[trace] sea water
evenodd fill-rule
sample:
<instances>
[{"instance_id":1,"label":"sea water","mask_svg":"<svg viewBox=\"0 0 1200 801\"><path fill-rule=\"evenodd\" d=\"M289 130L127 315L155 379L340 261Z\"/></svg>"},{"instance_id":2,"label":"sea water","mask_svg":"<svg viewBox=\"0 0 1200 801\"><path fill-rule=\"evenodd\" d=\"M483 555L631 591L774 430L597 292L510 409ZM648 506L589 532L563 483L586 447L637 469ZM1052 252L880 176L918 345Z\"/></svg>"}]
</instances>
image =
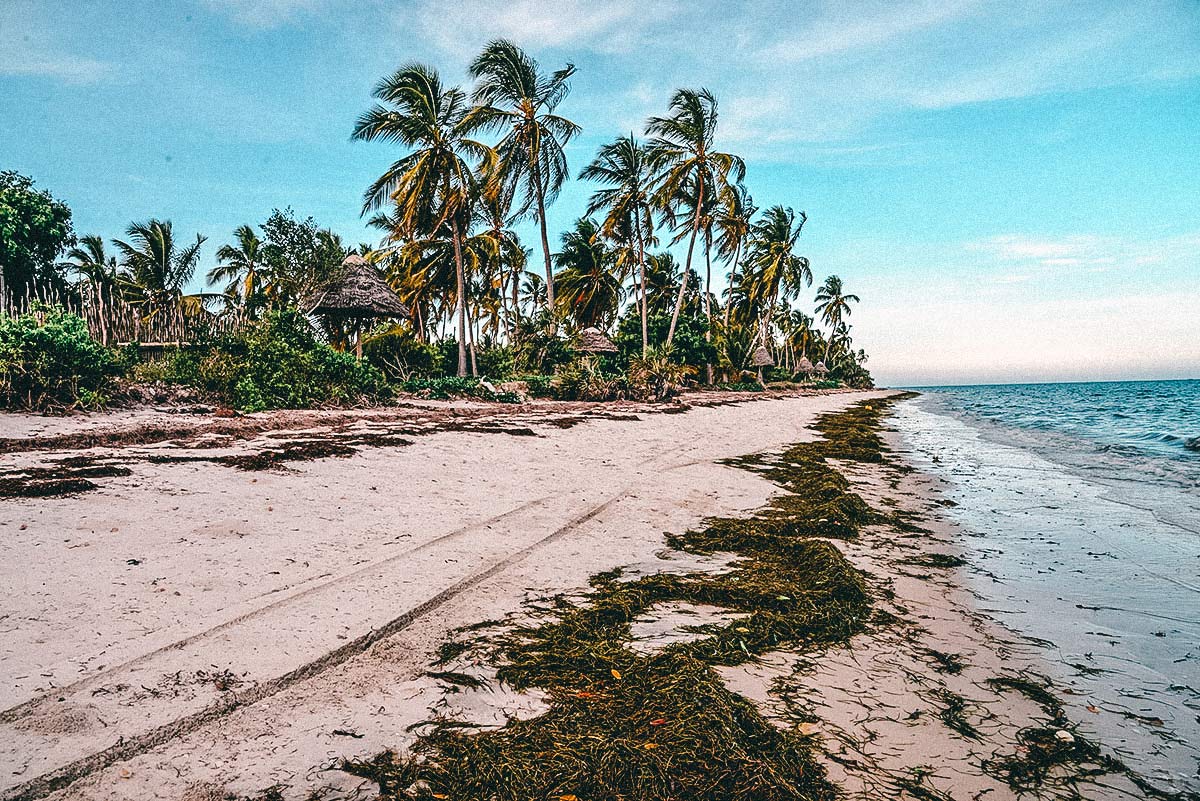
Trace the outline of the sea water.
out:
<instances>
[{"instance_id":1,"label":"sea water","mask_svg":"<svg viewBox=\"0 0 1200 801\"><path fill-rule=\"evenodd\" d=\"M948 515L961 529L966 581L986 614L1043 646L1046 672L1070 693L1072 716L1127 764L1168 789L1200 790L1200 380L921 388L921 396L897 405L894 420L902 453L917 467L944 479Z\"/></svg>"}]
</instances>

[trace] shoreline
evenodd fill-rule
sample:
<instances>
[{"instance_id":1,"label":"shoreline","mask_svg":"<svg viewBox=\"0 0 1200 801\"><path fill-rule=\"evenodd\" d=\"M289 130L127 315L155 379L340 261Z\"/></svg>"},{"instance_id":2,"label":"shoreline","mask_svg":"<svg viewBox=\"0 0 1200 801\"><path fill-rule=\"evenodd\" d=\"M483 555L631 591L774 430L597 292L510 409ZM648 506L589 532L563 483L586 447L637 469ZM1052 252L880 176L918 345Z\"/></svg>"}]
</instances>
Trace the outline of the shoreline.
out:
<instances>
[{"instance_id":1,"label":"shoreline","mask_svg":"<svg viewBox=\"0 0 1200 801\"><path fill-rule=\"evenodd\" d=\"M978 684L1009 675L1020 647L989 630L953 573L952 533L937 521L919 521L930 533L863 527L857 540L831 540L855 566L866 570L876 601L875 621L848 643L808 657L810 667L798 673L791 657L783 659L792 680L801 676L803 686L786 687L770 659L721 670L726 684L757 703L765 716L797 725L797 712L823 722L801 721L805 737L820 737L827 755L824 762L833 780L856 797L867 797L885 781L915 797L943 797L949 779L956 794L967 786L1011 798L1011 788L977 768L978 750L990 744L994 754L1015 750L1027 722L1058 720L1051 710L1010 685L991 686L992 698L979 697ZM86 777L54 796L63 798L158 797L169 787L178 797L217 798L232 778L231 790L248 796L276 783L287 786L285 797L300 797L323 783L369 796L371 787L331 770L344 755L369 756L383 748L406 744L386 732L397 724L395 706L408 710L399 717L437 709L446 712L462 688L429 678L429 659L452 627L443 619L431 625L389 618L369 624L374 640L325 639L334 649L351 647L344 660L322 663L316 671L263 694L264 679L206 665L211 652L199 648L186 660L187 646L167 645L171 666L190 666L176 674L190 680L192 668L201 680L119 691L121 668L103 669L71 685L86 707L108 702L108 694L139 696L134 704L109 703L108 712L127 706L144 709L164 706L159 696L175 692L168 707L204 707L205 698L243 698L220 716L233 731L217 733L207 721L197 721L191 731L170 731L157 743L145 742L139 752L86 771ZM438 607L438 615L467 625L513 611L513 600L523 605L540 596L587 586L588 575L612 568L619 554L643 570L725 570L718 555L706 557L680 552L664 557L659 531L684 531L706 517L756 508L779 490L750 472L695 458L699 453L662 454L637 467L644 479L607 498L586 475L577 490L588 509L554 509L550 496L534 498L464 531L452 531L431 541L426 552L440 560L449 556L436 541L458 542L455 560L471 554L461 548L478 537L494 538L494 529L534 531L520 559L502 558L497 569L465 574ZM483 447L511 457L534 443L587 434L592 447L616 444L621 426L645 427L648 419L664 447L699 414L710 437L723 424L726 438L762 441L746 431L748 419L777 420L769 405L750 404L719 409L697 408L685 415L634 420L588 415L563 427L544 417L533 438L522 435L495 438L482 431L443 431L402 449L363 447L353 457L381 467L392 453L412 454L410 447L425 447L420 459L436 458L449 438L461 441L453 450L466 462ZM836 466L868 502L911 528L917 515L928 516L938 508L931 478L894 467L837 461ZM55 723L69 731L72 720L49 700L10 706L0 721L30 735L29 720L42 719L42 737L76 742L76 752L101 730L51 733ZM463 713L490 716L494 722L544 711L543 699L525 694L510 695L498 691L491 697L466 692L478 706ZM160 477L183 470L214 481L236 476L238 485L291 481L275 473L243 474L206 463L145 463L134 469ZM319 579L282 590L286 617L259 616L260 630L241 624L216 632L222 638L244 627L254 637L269 637L271 628L296 619L301 604L326 592ZM387 575L370 564L352 574L369 593L356 602L352 591L336 600L334 608L402 607L387 602L371 572ZM920 711L916 717L875 716L874 748L862 738L861 701L848 687L881 692L876 710ZM812 398L782 403L793 425L807 425L824 403L830 412L858 398ZM676 636L680 621L663 614L650 621L651 639ZM169 665L154 655L134 658L132 673L152 674ZM813 439L815 431L794 429L776 436L774 449ZM340 461L327 459L298 466L330 479ZM619 548L604 545L616 519L628 530ZM892 663L881 671L864 670L863 658L877 658L883 648ZM440 510L425 510L424 519L453 519L453 503ZM5 798L43 797L26 780L24 796L1 790ZM21 751L10 744L3 753L3 763L16 765ZM938 765L903 764L920 751ZM1135 784L1118 784L1106 792L1140 794ZM365 622L339 612L347 631ZM282 713L290 716L286 735L276 731ZM430 560L427 574L435 590L438 569ZM894 622L915 611L922 624ZM900 764L887 751L902 746L906 751ZM877 627L881 608L895 621ZM750 451L733 452L734 443L722 443L730 458ZM417 568L410 555L400 560L410 572ZM328 597L311 611L329 613ZM557 501L570 494L561 480ZM487 485L494 490L509 484L494 480ZM683 624L712 622L684 617ZM501 595L485 589L499 582ZM307 774L307 786L299 786L296 778ZM319 709L318 697L334 704ZM22 774L38 769L27 761ZM891 393L861 393L869 399ZM271 759L281 749L292 756ZM605 458L591 466L604 471ZM69 507L71 499L51 501ZM120 658L120 646L108 654ZM521 421L537 429L538 421ZM550 520L564 521L557 529Z\"/></svg>"}]
</instances>

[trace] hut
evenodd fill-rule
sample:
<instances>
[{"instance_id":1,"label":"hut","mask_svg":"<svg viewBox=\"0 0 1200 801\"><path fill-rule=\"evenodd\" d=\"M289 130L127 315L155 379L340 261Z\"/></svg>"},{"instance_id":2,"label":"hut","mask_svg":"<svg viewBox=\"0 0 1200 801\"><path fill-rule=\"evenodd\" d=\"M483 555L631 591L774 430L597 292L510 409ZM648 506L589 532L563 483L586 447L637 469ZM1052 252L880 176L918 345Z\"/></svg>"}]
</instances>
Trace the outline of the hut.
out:
<instances>
[{"instance_id":1,"label":"hut","mask_svg":"<svg viewBox=\"0 0 1200 801\"><path fill-rule=\"evenodd\" d=\"M828 369L823 361L818 361L813 369L816 374L823 376L829 373L829 369Z\"/></svg>"},{"instance_id":2,"label":"hut","mask_svg":"<svg viewBox=\"0 0 1200 801\"><path fill-rule=\"evenodd\" d=\"M343 262L344 273L341 277L320 289L311 300L308 312L332 318L344 323L353 323L355 331L355 350L358 360L362 359L362 342L361 333L363 321L384 317L407 317L411 315L408 308L368 262L359 254L350 254Z\"/></svg>"},{"instance_id":3,"label":"hut","mask_svg":"<svg viewBox=\"0 0 1200 801\"><path fill-rule=\"evenodd\" d=\"M756 374L759 384L765 387L763 376L763 367L775 365L774 360L768 348L761 344L754 352L751 359L751 366L756 367Z\"/></svg>"},{"instance_id":4,"label":"hut","mask_svg":"<svg viewBox=\"0 0 1200 801\"><path fill-rule=\"evenodd\" d=\"M796 371L806 377L810 376L815 370L814 366L807 356L802 356L796 366Z\"/></svg>"},{"instance_id":5,"label":"hut","mask_svg":"<svg viewBox=\"0 0 1200 801\"><path fill-rule=\"evenodd\" d=\"M753 354L751 361L751 366L761 369L766 366L773 366L775 363L768 348L764 346L759 346Z\"/></svg>"},{"instance_id":6,"label":"hut","mask_svg":"<svg viewBox=\"0 0 1200 801\"><path fill-rule=\"evenodd\" d=\"M594 327L588 327L579 332L577 350L584 352L597 354L602 353L616 353L618 350L614 343L601 331Z\"/></svg>"}]
</instances>

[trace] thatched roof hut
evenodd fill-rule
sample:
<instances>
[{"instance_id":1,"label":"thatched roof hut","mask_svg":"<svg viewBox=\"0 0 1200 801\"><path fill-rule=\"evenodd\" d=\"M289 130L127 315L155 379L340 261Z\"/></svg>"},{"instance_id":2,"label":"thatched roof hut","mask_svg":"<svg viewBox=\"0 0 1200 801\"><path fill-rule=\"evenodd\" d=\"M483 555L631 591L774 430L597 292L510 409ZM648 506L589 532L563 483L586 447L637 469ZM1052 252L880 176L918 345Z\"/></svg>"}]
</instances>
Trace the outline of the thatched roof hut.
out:
<instances>
[{"instance_id":1,"label":"thatched roof hut","mask_svg":"<svg viewBox=\"0 0 1200 801\"><path fill-rule=\"evenodd\" d=\"M359 254L351 254L343 261L344 275L318 291L311 300L309 312L338 318L355 319L382 317L407 317L411 314L408 308L368 262Z\"/></svg>"},{"instance_id":2,"label":"thatched roof hut","mask_svg":"<svg viewBox=\"0 0 1200 801\"><path fill-rule=\"evenodd\" d=\"M823 361L818 361L814 368L815 372L822 375L827 374L829 370Z\"/></svg>"},{"instance_id":3,"label":"thatched roof hut","mask_svg":"<svg viewBox=\"0 0 1200 801\"><path fill-rule=\"evenodd\" d=\"M774 360L768 348L764 346L759 346L753 354L751 361L751 366L758 367L771 366L775 364Z\"/></svg>"},{"instance_id":4,"label":"thatched roof hut","mask_svg":"<svg viewBox=\"0 0 1200 801\"><path fill-rule=\"evenodd\" d=\"M807 374L814 372L814 365L806 356L802 356L796 366L797 372Z\"/></svg>"},{"instance_id":5,"label":"thatched roof hut","mask_svg":"<svg viewBox=\"0 0 1200 801\"><path fill-rule=\"evenodd\" d=\"M577 350L590 353L616 353L618 350L614 343L601 331L594 327L588 327L579 332Z\"/></svg>"},{"instance_id":6,"label":"thatched roof hut","mask_svg":"<svg viewBox=\"0 0 1200 801\"><path fill-rule=\"evenodd\" d=\"M351 254L342 261L344 275L322 288L311 298L309 312L345 321L355 321L355 355L362 360L362 338L361 329L363 320L382 317L410 317L410 310L370 264L359 254Z\"/></svg>"}]
</instances>

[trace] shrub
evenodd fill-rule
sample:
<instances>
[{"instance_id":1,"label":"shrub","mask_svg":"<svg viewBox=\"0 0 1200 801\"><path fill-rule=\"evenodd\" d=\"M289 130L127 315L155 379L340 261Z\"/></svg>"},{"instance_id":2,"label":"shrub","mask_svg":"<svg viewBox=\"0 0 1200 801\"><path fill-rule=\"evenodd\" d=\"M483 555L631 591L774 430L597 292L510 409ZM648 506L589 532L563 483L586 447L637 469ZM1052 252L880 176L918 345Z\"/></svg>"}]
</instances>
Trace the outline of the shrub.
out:
<instances>
[{"instance_id":1,"label":"shrub","mask_svg":"<svg viewBox=\"0 0 1200 801\"><path fill-rule=\"evenodd\" d=\"M676 363L674 351L664 348L652 348L645 358L638 357L629 362L628 379L631 392L642 399L651 400L664 400L678 393L682 388L688 376L695 372L694 366Z\"/></svg>"},{"instance_id":2,"label":"shrub","mask_svg":"<svg viewBox=\"0 0 1200 801\"><path fill-rule=\"evenodd\" d=\"M600 359L595 356L583 356L559 368L551 383L554 397L564 400L591 400L595 401L612 400L624 397L627 393L627 384L623 377L605 373Z\"/></svg>"},{"instance_id":3,"label":"shrub","mask_svg":"<svg viewBox=\"0 0 1200 801\"><path fill-rule=\"evenodd\" d=\"M393 325L366 338L364 342L364 358L391 378L404 381L414 378L442 375L442 354L438 347L417 340L410 329L397 325Z\"/></svg>"},{"instance_id":4,"label":"shrub","mask_svg":"<svg viewBox=\"0 0 1200 801\"><path fill-rule=\"evenodd\" d=\"M272 408L303 408L350 405L381 400L390 395L390 389L382 373L367 362L358 362L352 354L337 351L316 339L306 320L296 310L272 313L240 333L205 345L184 349L173 355L163 375L165 380L196 387L213 393L236 408L245 411L259 411Z\"/></svg>"},{"instance_id":5,"label":"shrub","mask_svg":"<svg viewBox=\"0 0 1200 801\"><path fill-rule=\"evenodd\" d=\"M672 344L672 360L678 364L688 365L698 369L709 363L718 364L716 347L705 339L708 323L702 312L685 310L680 316ZM622 362L632 365L633 361L641 357L642 345L640 316L635 303L620 321L614 341L619 350ZM671 314L654 312L648 316L648 338L651 349L660 348L664 345L669 331Z\"/></svg>"},{"instance_id":6,"label":"shrub","mask_svg":"<svg viewBox=\"0 0 1200 801\"><path fill-rule=\"evenodd\" d=\"M72 408L96 408L104 405L121 370L115 354L92 338L83 319L56 306L39 306L31 312L15 318L0 316L0 391L5 409L25 409L39 411L65 411Z\"/></svg>"}]
</instances>

